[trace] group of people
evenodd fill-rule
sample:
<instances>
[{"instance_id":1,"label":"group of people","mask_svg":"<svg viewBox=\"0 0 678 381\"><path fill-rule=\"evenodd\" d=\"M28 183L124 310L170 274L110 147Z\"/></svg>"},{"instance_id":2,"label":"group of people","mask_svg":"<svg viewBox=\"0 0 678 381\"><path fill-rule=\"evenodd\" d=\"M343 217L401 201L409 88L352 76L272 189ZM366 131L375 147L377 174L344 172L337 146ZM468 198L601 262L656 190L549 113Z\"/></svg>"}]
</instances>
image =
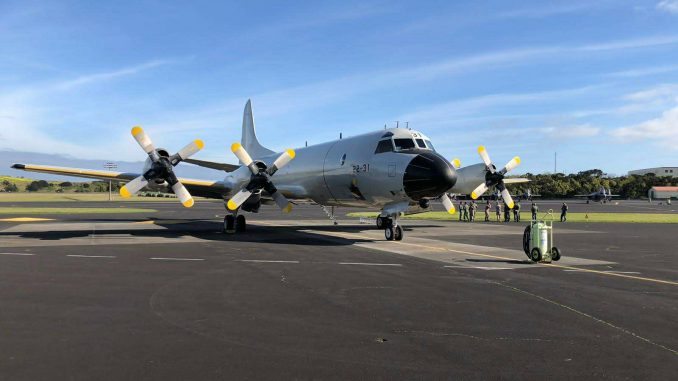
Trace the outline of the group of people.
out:
<instances>
[{"instance_id":1,"label":"group of people","mask_svg":"<svg viewBox=\"0 0 678 381\"><path fill-rule=\"evenodd\" d=\"M502 221L502 210L503 212L503 222L511 222L511 214L513 214L513 220L520 223L521 219L520 213L521 205L519 202L514 203L513 208L510 208L506 202L501 202L497 201L494 206L494 209L497 223ZM459 221L474 222L476 219L476 215L479 204L474 200L469 203L465 201L460 201L459 206ZM489 222L492 208L492 202L488 200L485 205L484 210L484 221ZM536 220L539 209L537 203L533 202L531 204L531 211L532 219ZM567 206L564 202L561 217L561 221L566 221Z\"/></svg>"}]
</instances>

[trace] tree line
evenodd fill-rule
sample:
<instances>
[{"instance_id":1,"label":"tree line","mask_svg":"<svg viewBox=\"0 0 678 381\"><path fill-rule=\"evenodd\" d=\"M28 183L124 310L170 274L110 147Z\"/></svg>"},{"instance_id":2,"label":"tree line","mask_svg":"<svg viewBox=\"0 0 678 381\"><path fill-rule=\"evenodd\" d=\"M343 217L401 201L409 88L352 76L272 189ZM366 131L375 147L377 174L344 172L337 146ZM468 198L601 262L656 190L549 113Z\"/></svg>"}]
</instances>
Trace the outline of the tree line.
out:
<instances>
[{"instance_id":1,"label":"tree line","mask_svg":"<svg viewBox=\"0 0 678 381\"><path fill-rule=\"evenodd\" d=\"M556 173L552 174L534 174L528 173L522 177L532 180L528 183L515 185L511 192L522 193L530 189L532 194L538 194L546 198L572 197L577 194L586 194L597 191L602 187L623 198L635 199L640 198L647 198L648 190L654 186L678 186L678 177L660 177L653 174L612 177L605 175L600 169L594 169L571 174Z\"/></svg>"}]
</instances>

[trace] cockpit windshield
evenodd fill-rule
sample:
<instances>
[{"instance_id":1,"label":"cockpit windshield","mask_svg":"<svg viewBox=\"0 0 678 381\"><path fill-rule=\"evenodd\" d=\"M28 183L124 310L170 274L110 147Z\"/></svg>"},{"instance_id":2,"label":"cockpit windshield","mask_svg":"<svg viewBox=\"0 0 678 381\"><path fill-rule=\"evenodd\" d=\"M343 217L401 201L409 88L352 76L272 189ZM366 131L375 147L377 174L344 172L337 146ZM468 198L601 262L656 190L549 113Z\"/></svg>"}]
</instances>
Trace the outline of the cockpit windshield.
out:
<instances>
[{"instance_id":1,"label":"cockpit windshield","mask_svg":"<svg viewBox=\"0 0 678 381\"><path fill-rule=\"evenodd\" d=\"M407 150L413 149L415 148L415 144L413 139L409 138L402 138L398 139L394 139L394 142L396 151Z\"/></svg>"},{"instance_id":2,"label":"cockpit windshield","mask_svg":"<svg viewBox=\"0 0 678 381\"><path fill-rule=\"evenodd\" d=\"M426 140L426 144L430 150L435 151L435 149L433 145L430 140Z\"/></svg>"}]
</instances>

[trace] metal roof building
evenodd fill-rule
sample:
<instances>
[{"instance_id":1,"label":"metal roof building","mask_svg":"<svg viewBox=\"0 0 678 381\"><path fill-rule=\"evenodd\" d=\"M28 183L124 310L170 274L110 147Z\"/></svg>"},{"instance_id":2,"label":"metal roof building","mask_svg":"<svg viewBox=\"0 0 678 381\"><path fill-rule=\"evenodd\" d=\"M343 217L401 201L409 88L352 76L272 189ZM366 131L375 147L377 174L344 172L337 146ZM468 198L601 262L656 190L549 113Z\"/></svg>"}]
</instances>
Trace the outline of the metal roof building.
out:
<instances>
[{"instance_id":1,"label":"metal roof building","mask_svg":"<svg viewBox=\"0 0 678 381\"><path fill-rule=\"evenodd\" d=\"M678 199L678 186L653 186L648 192L648 198L653 199L666 199L673 198Z\"/></svg>"},{"instance_id":2,"label":"metal roof building","mask_svg":"<svg viewBox=\"0 0 678 381\"><path fill-rule=\"evenodd\" d=\"M678 167L657 167L655 168L651 168L636 170L629 171L627 175L640 175L653 174L656 176L669 176L678 177Z\"/></svg>"}]
</instances>

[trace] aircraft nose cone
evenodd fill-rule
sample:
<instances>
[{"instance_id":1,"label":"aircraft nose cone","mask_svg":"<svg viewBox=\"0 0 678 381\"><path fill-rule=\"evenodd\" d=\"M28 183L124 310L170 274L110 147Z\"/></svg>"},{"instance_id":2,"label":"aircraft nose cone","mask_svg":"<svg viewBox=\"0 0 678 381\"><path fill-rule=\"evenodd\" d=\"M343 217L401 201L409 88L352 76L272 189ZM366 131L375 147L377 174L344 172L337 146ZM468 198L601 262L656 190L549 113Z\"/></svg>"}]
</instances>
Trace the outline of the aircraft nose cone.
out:
<instances>
[{"instance_id":1,"label":"aircraft nose cone","mask_svg":"<svg viewBox=\"0 0 678 381\"><path fill-rule=\"evenodd\" d=\"M418 200L428 197L439 197L446 191L453 187L457 180L457 176L453 167L442 157L434 153L421 153L414 157L406 168L403 179L404 190L409 197L414 200Z\"/></svg>"}]
</instances>

